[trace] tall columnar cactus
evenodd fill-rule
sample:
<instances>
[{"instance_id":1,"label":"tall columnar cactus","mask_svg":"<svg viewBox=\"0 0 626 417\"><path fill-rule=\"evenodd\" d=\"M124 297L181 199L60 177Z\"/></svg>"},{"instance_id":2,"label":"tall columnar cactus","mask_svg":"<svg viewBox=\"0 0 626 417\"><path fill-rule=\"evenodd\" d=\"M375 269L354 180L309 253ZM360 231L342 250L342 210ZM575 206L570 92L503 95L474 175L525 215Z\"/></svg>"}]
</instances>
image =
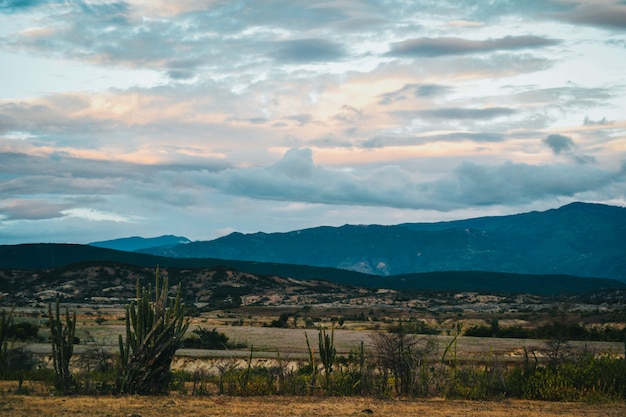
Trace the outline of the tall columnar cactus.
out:
<instances>
[{"instance_id":1,"label":"tall columnar cactus","mask_svg":"<svg viewBox=\"0 0 626 417\"><path fill-rule=\"evenodd\" d=\"M155 281L154 300L152 300L152 287L140 288L137 281L137 300L126 306L126 341L119 334L120 366L117 384L118 392L132 394L161 394L167 392L169 383L171 361L189 325L188 320L184 317L185 307L181 300L181 286L178 287L177 295L174 299L168 298L168 279L164 280L162 288L159 284L159 271L157 267Z\"/></svg>"},{"instance_id":2,"label":"tall columnar cactus","mask_svg":"<svg viewBox=\"0 0 626 417\"><path fill-rule=\"evenodd\" d=\"M334 324L333 326L330 335L326 333L325 329L320 327L318 336L319 342L319 353L321 361L324 366L326 388L329 389L330 387L330 375L332 371L332 367L335 359L336 353L336 349L334 345Z\"/></svg>"},{"instance_id":3,"label":"tall columnar cactus","mask_svg":"<svg viewBox=\"0 0 626 417\"><path fill-rule=\"evenodd\" d=\"M74 311L71 317L67 306L65 310L64 324L61 317L59 301L57 298L54 311L51 304L49 304L48 313L49 318L50 338L52 347L53 363L57 379L57 388L65 393L70 391L74 385L73 377L70 371L70 361L73 354L73 345L75 336L76 324L76 312Z\"/></svg>"}]
</instances>

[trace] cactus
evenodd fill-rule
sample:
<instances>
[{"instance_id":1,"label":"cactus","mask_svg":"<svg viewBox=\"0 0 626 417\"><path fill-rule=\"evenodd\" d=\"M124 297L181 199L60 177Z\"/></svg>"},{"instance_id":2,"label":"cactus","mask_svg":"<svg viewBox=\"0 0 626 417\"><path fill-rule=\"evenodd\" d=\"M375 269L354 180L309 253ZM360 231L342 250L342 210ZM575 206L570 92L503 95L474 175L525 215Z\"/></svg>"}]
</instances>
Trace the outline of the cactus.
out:
<instances>
[{"instance_id":1,"label":"cactus","mask_svg":"<svg viewBox=\"0 0 626 417\"><path fill-rule=\"evenodd\" d=\"M336 349L334 345L334 323L329 336L324 329L320 327L318 336L319 342L319 352L321 361L324 366L325 378L325 384L327 389L331 388L330 387L330 376L336 353Z\"/></svg>"},{"instance_id":2,"label":"cactus","mask_svg":"<svg viewBox=\"0 0 626 417\"><path fill-rule=\"evenodd\" d=\"M167 393L169 382L171 361L189 325L189 321L184 316L185 307L181 300L181 286L178 286L177 296L173 299L168 299L168 279L164 280L162 288L159 284L159 270L157 266L155 277L154 301L152 301L152 287L141 289L137 281L137 300L126 306L126 341L119 334L120 368L118 374L117 388L120 393L149 395Z\"/></svg>"},{"instance_id":3,"label":"cactus","mask_svg":"<svg viewBox=\"0 0 626 417\"><path fill-rule=\"evenodd\" d=\"M74 311L71 317L67 306L65 310L65 325L61 319L59 300L57 298L54 311L50 303L48 310L50 333L50 337L52 348L53 363L57 379L57 388L64 393L69 392L74 386L74 380L69 367L71 358L73 354L73 345L75 336L76 322L76 312Z\"/></svg>"}]
</instances>

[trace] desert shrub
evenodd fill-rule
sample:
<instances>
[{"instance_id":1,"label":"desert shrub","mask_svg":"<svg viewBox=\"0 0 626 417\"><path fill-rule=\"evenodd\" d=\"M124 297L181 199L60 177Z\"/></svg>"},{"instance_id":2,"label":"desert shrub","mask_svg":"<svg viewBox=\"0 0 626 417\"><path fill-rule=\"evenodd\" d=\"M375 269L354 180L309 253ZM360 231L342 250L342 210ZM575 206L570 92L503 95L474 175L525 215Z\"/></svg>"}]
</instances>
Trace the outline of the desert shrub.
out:
<instances>
[{"instance_id":1,"label":"desert shrub","mask_svg":"<svg viewBox=\"0 0 626 417\"><path fill-rule=\"evenodd\" d=\"M23 383L30 371L34 370L40 363L33 353L20 346L20 347L9 349L6 354L4 368L0 372L5 377L10 380L17 380L18 382L17 393L23 394L28 393L28 390L23 387Z\"/></svg>"},{"instance_id":2,"label":"desert shrub","mask_svg":"<svg viewBox=\"0 0 626 417\"><path fill-rule=\"evenodd\" d=\"M192 331L193 335L183 340L182 347L196 349L212 349L216 350L235 349L245 348L249 346L246 342L236 341L230 341L228 336L222 332L218 332L216 328L209 330L205 328L197 328Z\"/></svg>"},{"instance_id":3,"label":"desert shrub","mask_svg":"<svg viewBox=\"0 0 626 417\"><path fill-rule=\"evenodd\" d=\"M530 338L532 335L530 331L525 329L520 326L503 327L483 326L473 326L465 331L465 336L472 337L487 337L510 338Z\"/></svg>"},{"instance_id":4,"label":"desert shrub","mask_svg":"<svg viewBox=\"0 0 626 417\"><path fill-rule=\"evenodd\" d=\"M193 382L194 378L193 374L189 372L182 370L171 371L169 382L169 389L179 392L181 394L188 394L187 387L189 382Z\"/></svg>"},{"instance_id":5,"label":"desert shrub","mask_svg":"<svg viewBox=\"0 0 626 417\"><path fill-rule=\"evenodd\" d=\"M276 393L276 388L277 376L269 368L258 366L239 371L240 387L242 395L251 396L271 395Z\"/></svg>"},{"instance_id":6,"label":"desert shrub","mask_svg":"<svg viewBox=\"0 0 626 417\"><path fill-rule=\"evenodd\" d=\"M598 358L588 354L581 357L576 361L571 361L554 366L515 367L508 375L507 382L511 392L511 396L535 400L560 401L612 401L626 398L626 361L622 358L603 356Z\"/></svg>"},{"instance_id":7,"label":"desert shrub","mask_svg":"<svg viewBox=\"0 0 626 417\"><path fill-rule=\"evenodd\" d=\"M250 396L257 396L274 395L277 391L277 375L267 368L262 366L256 366L243 369L235 368L224 374L221 381L222 387L221 394L229 395Z\"/></svg>"},{"instance_id":8,"label":"desert shrub","mask_svg":"<svg viewBox=\"0 0 626 417\"><path fill-rule=\"evenodd\" d=\"M272 321L269 325L269 327L282 328L288 328L289 326L289 319L292 315L288 313L282 313L279 317L278 319L272 320Z\"/></svg>"},{"instance_id":9,"label":"desert shrub","mask_svg":"<svg viewBox=\"0 0 626 417\"><path fill-rule=\"evenodd\" d=\"M436 335L440 333L439 330L428 326L424 321L412 319L408 321L401 321L396 325L390 325L388 329L389 333L396 333L403 332L407 334L415 334L432 335Z\"/></svg>"},{"instance_id":10,"label":"desert shrub","mask_svg":"<svg viewBox=\"0 0 626 417\"><path fill-rule=\"evenodd\" d=\"M291 395L300 396L309 395L311 391L311 385L312 377L309 364L305 367L298 370L285 373L282 391L285 395Z\"/></svg>"},{"instance_id":11,"label":"desert shrub","mask_svg":"<svg viewBox=\"0 0 626 417\"><path fill-rule=\"evenodd\" d=\"M103 394L105 395L115 393L116 389L116 372L113 368L105 370L89 370L91 371L84 370L75 375L75 380L78 386L78 388L81 394Z\"/></svg>"},{"instance_id":12,"label":"desert shrub","mask_svg":"<svg viewBox=\"0 0 626 417\"><path fill-rule=\"evenodd\" d=\"M371 388L371 373L374 368L368 360L365 354L364 342L361 342L358 348L351 350L347 356L337 356L335 360L336 364L337 370L333 376L331 385L333 388L332 393L338 395L366 395Z\"/></svg>"},{"instance_id":13,"label":"desert shrub","mask_svg":"<svg viewBox=\"0 0 626 417\"><path fill-rule=\"evenodd\" d=\"M491 327L485 326L473 326L465 331L465 336L472 337L494 337L493 331Z\"/></svg>"},{"instance_id":14,"label":"desert shrub","mask_svg":"<svg viewBox=\"0 0 626 417\"><path fill-rule=\"evenodd\" d=\"M12 340L27 341L31 340L35 341L39 340L38 334L39 328L36 324L28 322L19 322L9 326L7 334L7 337Z\"/></svg>"},{"instance_id":15,"label":"desert shrub","mask_svg":"<svg viewBox=\"0 0 626 417\"><path fill-rule=\"evenodd\" d=\"M435 351L436 346L433 340L428 338L420 338L406 333L401 329L394 333L376 333L374 340L376 365L379 371L378 383L379 395L388 395L388 386L390 382L396 395L422 395L424 390L420 382L422 378L424 369L428 364L429 356Z\"/></svg>"},{"instance_id":16,"label":"desert shrub","mask_svg":"<svg viewBox=\"0 0 626 417\"><path fill-rule=\"evenodd\" d=\"M81 393L91 394L95 393L102 394L109 394L115 391L115 385L116 373L113 364L114 360L113 356L103 344L98 343L90 333L86 331L87 335L86 342L87 348L78 357L75 364L79 369L79 373L76 375L79 388Z\"/></svg>"},{"instance_id":17,"label":"desert shrub","mask_svg":"<svg viewBox=\"0 0 626 417\"><path fill-rule=\"evenodd\" d=\"M465 332L465 336L474 337L522 338L523 339L548 339L561 338L569 340L586 341L596 341L621 342L625 340L626 334L626 329L620 329L613 327L591 328L587 328L577 323L573 323L567 324L558 322L555 322L532 329L526 329L519 326L503 327L505 328L490 326L474 326L470 328Z\"/></svg>"},{"instance_id":18,"label":"desert shrub","mask_svg":"<svg viewBox=\"0 0 626 417\"><path fill-rule=\"evenodd\" d=\"M216 328L209 330L205 328L197 328L191 332L196 336L184 339L183 346L187 348L208 349L227 349L229 344L229 339L227 335L221 332L218 332Z\"/></svg>"},{"instance_id":19,"label":"desert shrub","mask_svg":"<svg viewBox=\"0 0 626 417\"><path fill-rule=\"evenodd\" d=\"M363 378L363 374L357 370L342 370L333 373L331 379L327 392L332 395L349 396L356 395L360 395L361 393Z\"/></svg>"},{"instance_id":20,"label":"desert shrub","mask_svg":"<svg viewBox=\"0 0 626 417\"><path fill-rule=\"evenodd\" d=\"M498 366L477 365L475 366L466 365L461 367L454 373L450 373L451 382L446 389L446 397L451 398L459 398L471 400L482 400L503 398L507 396L506 373L502 367Z\"/></svg>"}]
</instances>

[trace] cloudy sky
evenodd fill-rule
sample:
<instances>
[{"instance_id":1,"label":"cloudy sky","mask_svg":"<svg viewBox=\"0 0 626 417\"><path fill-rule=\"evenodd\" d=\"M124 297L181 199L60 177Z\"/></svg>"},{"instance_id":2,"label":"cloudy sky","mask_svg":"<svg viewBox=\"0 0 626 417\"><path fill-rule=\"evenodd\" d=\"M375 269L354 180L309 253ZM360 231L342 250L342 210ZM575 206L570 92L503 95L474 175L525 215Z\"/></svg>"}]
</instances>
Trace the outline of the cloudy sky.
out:
<instances>
[{"instance_id":1,"label":"cloudy sky","mask_svg":"<svg viewBox=\"0 0 626 417\"><path fill-rule=\"evenodd\" d=\"M321 225L421 222L543 210L580 200L626 206L626 1L504 0L327 1L271 0L114 1L0 0L0 244L35 242L88 242L128 236L183 235L193 240L209 240L231 232L286 231Z\"/></svg>"}]
</instances>

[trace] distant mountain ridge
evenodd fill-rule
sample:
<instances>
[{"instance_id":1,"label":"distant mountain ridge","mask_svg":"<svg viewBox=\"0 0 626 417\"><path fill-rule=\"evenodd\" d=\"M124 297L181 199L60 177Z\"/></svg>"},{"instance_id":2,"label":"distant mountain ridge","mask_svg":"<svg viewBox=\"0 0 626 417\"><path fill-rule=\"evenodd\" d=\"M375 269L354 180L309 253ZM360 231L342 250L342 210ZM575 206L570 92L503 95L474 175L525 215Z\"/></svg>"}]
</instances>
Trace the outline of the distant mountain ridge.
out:
<instances>
[{"instance_id":1,"label":"distant mountain ridge","mask_svg":"<svg viewBox=\"0 0 626 417\"><path fill-rule=\"evenodd\" d=\"M283 233L258 233L248 234L234 233L211 241L193 242L171 247L142 249L137 252L176 258L213 258L330 267L386 276L422 272L449 271L484 271L526 274L561 274L618 279L626 282L626 208L586 203L573 203L556 209L505 216L486 217L437 223L409 223L390 226L371 225L331 227L325 226Z\"/></svg>"},{"instance_id":2,"label":"distant mountain ridge","mask_svg":"<svg viewBox=\"0 0 626 417\"><path fill-rule=\"evenodd\" d=\"M131 252L141 250L152 248L168 248L192 242L184 236L164 235L159 237L147 238L136 236L111 240L94 242L89 243L88 245L97 247Z\"/></svg>"}]
</instances>

